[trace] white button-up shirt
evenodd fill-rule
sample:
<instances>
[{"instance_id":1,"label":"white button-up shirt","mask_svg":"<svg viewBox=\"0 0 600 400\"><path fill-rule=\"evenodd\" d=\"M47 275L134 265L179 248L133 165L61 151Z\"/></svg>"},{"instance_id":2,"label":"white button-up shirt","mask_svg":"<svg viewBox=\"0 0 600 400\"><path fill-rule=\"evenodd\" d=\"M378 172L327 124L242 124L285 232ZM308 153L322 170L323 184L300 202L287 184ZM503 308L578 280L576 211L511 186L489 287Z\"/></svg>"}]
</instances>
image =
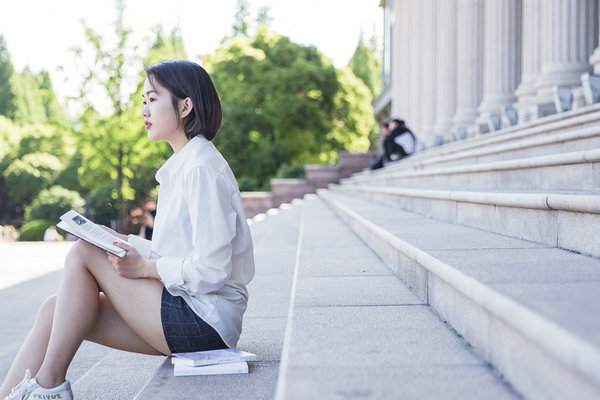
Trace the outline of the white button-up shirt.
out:
<instances>
[{"instance_id":1,"label":"white button-up shirt","mask_svg":"<svg viewBox=\"0 0 600 400\"><path fill-rule=\"evenodd\" d=\"M252 241L248 225L245 218L238 186L230 167L212 143L201 136L195 136L177 154L173 154L156 173L156 178L160 185L152 242L130 235L130 241L143 256L156 259L158 274L170 294L182 297L195 313L214 328L220 335L227 346L235 349L241 332L243 315L247 306L248 294L246 286L254 276L254 262Z\"/></svg>"}]
</instances>

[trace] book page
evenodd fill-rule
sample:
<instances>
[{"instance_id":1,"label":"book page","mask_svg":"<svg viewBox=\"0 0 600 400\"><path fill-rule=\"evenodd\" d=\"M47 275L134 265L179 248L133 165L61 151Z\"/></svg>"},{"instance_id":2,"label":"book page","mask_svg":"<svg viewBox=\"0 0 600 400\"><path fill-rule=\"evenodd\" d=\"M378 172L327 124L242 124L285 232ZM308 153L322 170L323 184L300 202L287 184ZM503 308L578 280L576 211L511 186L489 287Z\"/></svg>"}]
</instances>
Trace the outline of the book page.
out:
<instances>
[{"instance_id":1,"label":"book page","mask_svg":"<svg viewBox=\"0 0 600 400\"><path fill-rule=\"evenodd\" d=\"M114 241L125 243L124 241L101 228L91 221L75 211L72 210L61 216L61 222L56 226L84 240L116 255L120 257L125 257L126 251L118 247L113 244Z\"/></svg>"}]
</instances>

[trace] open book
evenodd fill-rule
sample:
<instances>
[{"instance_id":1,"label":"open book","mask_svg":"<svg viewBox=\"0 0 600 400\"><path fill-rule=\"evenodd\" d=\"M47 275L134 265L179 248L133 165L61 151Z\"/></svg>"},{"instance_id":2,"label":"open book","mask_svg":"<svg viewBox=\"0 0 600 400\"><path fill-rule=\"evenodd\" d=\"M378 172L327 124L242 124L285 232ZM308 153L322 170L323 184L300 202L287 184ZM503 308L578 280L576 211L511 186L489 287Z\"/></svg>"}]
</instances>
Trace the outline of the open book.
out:
<instances>
[{"instance_id":1,"label":"open book","mask_svg":"<svg viewBox=\"0 0 600 400\"><path fill-rule=\"evenodd\" d=\"M119 242L126 243L126 242L110 233L72 209L60 217L60 221L57 225L57 227L75 236L92 244L121 258L125 256L127 252L124 250L114 245L113 242Z\"/></svg>"}]
</instances>

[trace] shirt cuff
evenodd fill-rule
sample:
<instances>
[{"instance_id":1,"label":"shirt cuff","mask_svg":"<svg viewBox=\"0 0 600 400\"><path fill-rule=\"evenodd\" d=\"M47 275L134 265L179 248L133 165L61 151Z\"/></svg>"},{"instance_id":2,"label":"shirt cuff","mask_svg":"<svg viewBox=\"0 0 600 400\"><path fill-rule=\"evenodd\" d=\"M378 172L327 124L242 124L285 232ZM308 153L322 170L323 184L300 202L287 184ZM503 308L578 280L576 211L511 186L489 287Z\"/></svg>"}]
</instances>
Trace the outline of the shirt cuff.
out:
<instances>
[{"instance_id":1,"label":"shirt cuff","mask_svg":"<svg viewBox=\"0 0 600 400\"><path fill-rule=\"evenodd\" d=\"M186 290L182 269L183 259L172 257L162 257L156 261L156 268L162 282L167 289L176 288L180 290Z\"/></svg>"}]
</instances>

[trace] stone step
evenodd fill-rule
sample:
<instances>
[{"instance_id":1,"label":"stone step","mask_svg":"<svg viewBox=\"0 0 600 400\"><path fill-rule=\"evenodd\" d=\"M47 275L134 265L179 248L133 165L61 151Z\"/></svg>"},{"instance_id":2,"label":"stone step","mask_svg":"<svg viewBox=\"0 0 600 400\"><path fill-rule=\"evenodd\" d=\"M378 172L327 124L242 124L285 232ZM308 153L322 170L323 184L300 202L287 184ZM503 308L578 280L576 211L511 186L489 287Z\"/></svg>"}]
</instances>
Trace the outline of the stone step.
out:
<instances>
[{"instance_id":1,"label":"stone step","mask_svg":"<svg viewBox=\"0 0 600 400\"><path fill-rule=\"evenodd\" d=\"M462 225L479 228L492 232L585 254L600 257L600 194L531 193L517 192L484 192L393 188L374 186L332 185L331 190L360 196L395 208Z\"/></svg>"},{"instance_id":2,"label":"stone step","mask_svg":"<svg viewBox=\"0 0 600 400\"><path fill-rule=\"evenodd\" d=\"M432 149L411 156L405 159L389 164L385 168L373 171L366 171L356 174L352 177L372 176L385 175L397 171L409 169L416 169L420 170L445 166L466 165L552 155L600 148L600 121L591 125L576 125L564 130L553 130L549 132L542 130L536 135L530 135L529 129L513 132L503 133L500 140L496 142L477 141L473 144L469 140L457 143L448 150L440 150Z\"/></svg>"},{"instance_id":3,"label":"stone step","mask_svg":"<svg viewBox=\"0 0 600 400\"><path fill-rule=\"evenodd\" d=\"M427 303L463 337L521 393L528 399L600 399L600 322L600 305L596 298L600 292L600 260L558 249L437 220L406 212L340 192L323 190L319 194L350 228L375 251L395 274L409 285L422 301Z\"/></svg>"},{"instance_id":4,"label":"stone step","mask_svg":"<svg viewBox=\"0 0 600 400\"><path fill-rule=\"evenodd\" d=\"M297 260L292 303L286 336L276 399L330 399L353 398L386 399L396 398L407 399L511 399L519 397L457 334L446 326L427 305L398 280L373 252L355 235L318 199L306 201L299 256Z\"/></svg>"},{"instance_id":5,"label":"stone step","mask_svg":"<svg viewBox=\"0 0 600 400\"><path fill-rule=\"evenodd\" d=\"M243 324L243 331L238 344L238 348L257 354L257 361L249 363L249 374L182 377L174 377L170 359L166 359L158 371L135 398L140 400L153 399L159 400L200 398L205 399L274 399L279 369L279 365L288 315L291 289L303 206L302 201L295 201L292 206L285 205L277 211L272 211L263 220L255 219L250 226L253 238L256 269L256 275L249 285L249 301Z\"/></svg>"},{"instance_id":6,"label":"stone step","mask_svg":"<svg viewBox=\"0 0 600 400\"><path fill-rule=\"evenodd\" d=\"M575 191L600 191L600 149L589 150L502 161L486 162L468 165L449 166L441 167L435 166L424 169L418 169L416 165L408 166L401 170L397 169L376 174L361 174L343 181L344 184L413 188L433 189L442 187L449 190L552 190Z\"/></svg>"},{"instance_id":7,"label":"stone step","mask_svg":"<svg viewBox=\"0 0 600 400\"><path fill-rule=\"evenodd\" d=\"M74 398L90 400L129 400L134 398L146 385L153 378L165 359L163 356L151 356L114 350L110 350L107 354L84 374L72 384ZM89 346L81 349L80 354L84 355L91 350Z\"/></svg>"},{"instance_id":8,"label":"stone step","mask_svg":"<svg viewBox=\"0 0 600 400\"><path fill-rule=\"evenodd\" d=\"M526 148L532 144L539 146L543 144L550 145L558 139L559 143L563 139L567 148L573 144L568 142L581 140L587 137L593 138L600 129L600 104L551 116L521 124L517 126L451 143L416 154L401 163L392 164L387 168L394 169L398 165L405 163L411 163L423 167L436 162L449 162L470 163L462 159L478 155L490 155L499 150L505 151L507 147L497 146L502 145L507 146L516 144L516 148ZM598 148L598 145L574 149L566 149L562 151L571 151ZM551 138L550 144L543 140L539 141L535 140ZM509 157L501 159L513 158Z\"/></svg>"}]
</instances>

